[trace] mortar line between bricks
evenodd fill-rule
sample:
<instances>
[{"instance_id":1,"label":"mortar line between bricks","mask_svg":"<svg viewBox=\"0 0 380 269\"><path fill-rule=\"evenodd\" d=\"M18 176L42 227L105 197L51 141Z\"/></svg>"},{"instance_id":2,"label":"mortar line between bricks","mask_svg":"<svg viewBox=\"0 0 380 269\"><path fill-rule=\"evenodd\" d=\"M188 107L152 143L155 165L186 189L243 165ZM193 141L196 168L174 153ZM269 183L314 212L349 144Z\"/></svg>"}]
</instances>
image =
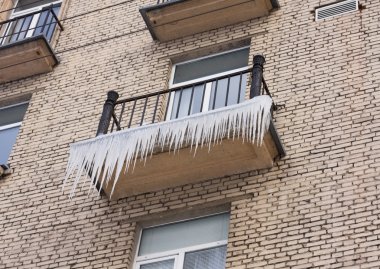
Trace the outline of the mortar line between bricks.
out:
<instances>
[{"instance_id":1,"label":"mortar line between bricks","mask_svg":"<svg viewBox=\"0 0 380 269\"><path fill-rule=\"evenodd\" d=\"M93 45L105 42L122 37L137 33L142 32L147 30L146 26L145 28L134 31L119 35L105 39L101 39L101 40L89 43L75 47L60 51L57 51L56 54L60 54L74 50L81 48L82 48Z\"/></svg>"}]
</instances>

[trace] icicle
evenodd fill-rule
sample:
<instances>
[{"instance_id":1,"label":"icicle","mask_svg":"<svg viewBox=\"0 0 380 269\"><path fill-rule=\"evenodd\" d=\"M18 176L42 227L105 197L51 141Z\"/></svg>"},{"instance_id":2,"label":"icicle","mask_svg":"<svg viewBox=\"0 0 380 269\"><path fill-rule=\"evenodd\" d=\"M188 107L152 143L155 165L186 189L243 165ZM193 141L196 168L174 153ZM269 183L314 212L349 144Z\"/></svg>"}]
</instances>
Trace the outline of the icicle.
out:
<instances>
[{"instance_id":1,"label":"icicle","mask_svg":"<svg viewBox=\"0 0 380 269\"><path fill-rule=\"evenodd\" d=\"M90 175L89 190L94 189L97 183L101 188L109 183L113 173L119 176L125 164L125 173L130 168L134 168L138 158L146 162L148 156L152 156L153 152L158 149L164 150L166 146L169 151L173 149L173 154L182 148L184 144L190 144L195 156L197 149L207 145L210 151L212 143L220 143L226 137L234 139L239 136L244 141L261 145L265 134L269 127L271 114L272 99L268 96L259 96L242 103L202 113L195 114L184 118L161 122L99 136L95 138L72 144L70 148L70 154L62 190L70 177L74 176L73 185L70 192L70 198L74 196L76 188L83 174ZM112 186L111 197L117 182L117 177Z\"/></svg>"}]
</instances>

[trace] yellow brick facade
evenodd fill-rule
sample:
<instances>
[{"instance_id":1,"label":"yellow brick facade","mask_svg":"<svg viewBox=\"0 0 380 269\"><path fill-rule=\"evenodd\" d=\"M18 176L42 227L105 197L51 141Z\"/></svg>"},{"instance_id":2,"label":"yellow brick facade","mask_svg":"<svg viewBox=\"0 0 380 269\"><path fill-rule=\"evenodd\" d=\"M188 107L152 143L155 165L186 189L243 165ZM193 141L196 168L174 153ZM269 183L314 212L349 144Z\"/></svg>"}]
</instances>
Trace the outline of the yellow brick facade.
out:
<instances>
[{"instance_id":1,"label":"yellow brick facade","mask_svg":"<svg viewBox=\"0 0 380 269\"><path fill-rule=\"evenodd\" d=\"M376 0L360 0L361 11L316 23L313 12L316 7L335 2L330 0L279 0L280 8L265 17L163 43L153 41L138 10L142 5L155 4L156 0L92 0L64 0L66 6L61 16L64 29L53 46L61 63L52 72L0 85L0 106L31 98L30 104L9 161L14 173L0 180L0 268L132 268L140 223L152 219L171 218L227 206L231 213L226 269L276 268L380 268L380 209L379 205L380 171L380 111L377 106L380 98L380 2ZM104 196L88 196L80 191L71 201L61 189L70 143L94 137L107 91L116 90L124 98L167 89L172 62L210 51L216 51L245 42L250 43L250 64L255 53L263 53L266 58L264 75L277 104L284 105L273 116L278 131L288 155L277 162L273 168L209 180L202 183L183 186L126 198L111 202Z\"/></svg>"}]
</instances>

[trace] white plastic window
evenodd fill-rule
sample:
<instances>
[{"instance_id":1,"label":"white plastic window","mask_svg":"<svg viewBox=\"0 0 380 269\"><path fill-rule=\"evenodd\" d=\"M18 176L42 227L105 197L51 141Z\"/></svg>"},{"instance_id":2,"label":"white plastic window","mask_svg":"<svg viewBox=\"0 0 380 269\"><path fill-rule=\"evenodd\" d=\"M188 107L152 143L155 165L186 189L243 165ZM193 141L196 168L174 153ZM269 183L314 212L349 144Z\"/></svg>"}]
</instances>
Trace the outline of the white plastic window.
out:
<instances>
[{"instance_id":1,"label":"white plastic window","mask_svg":"<svg viewBox=\"0 0 380 269\"><path fill-rule=\"evenodd\" d=\"M22 103L14 105L0 108L0 164L6 164L7 162L13 146L16 140L20 126L28 105L28 103Z\"/></svg>"},{"instance_id":2,"label":"white plastic window","mask_svg":"<svg viewBox=\"0 0 380 269\"><path fill-rule=\"evenodd\" d=\"M179 118L193 114L210 110L238 103L244 100L247 75L244 71L248 70L248 65L249 47L242 48L208 56L185 62L174 65L171 77L170 84L170 89L180 89L171 93L167 116L167 120Z\"/></svg>"},{"instance_id":3,"label":"white plastic window","mask_svg":"<svg viewBox=\"0 0 380 269\"><path fill-rule=\"evenodd\" d=\"M228 235L229 217L229 213L225 213L216 215L153 227L147 228L142 231L134 269L224 269L226 256Z\"/></svg>"}]
</instances>

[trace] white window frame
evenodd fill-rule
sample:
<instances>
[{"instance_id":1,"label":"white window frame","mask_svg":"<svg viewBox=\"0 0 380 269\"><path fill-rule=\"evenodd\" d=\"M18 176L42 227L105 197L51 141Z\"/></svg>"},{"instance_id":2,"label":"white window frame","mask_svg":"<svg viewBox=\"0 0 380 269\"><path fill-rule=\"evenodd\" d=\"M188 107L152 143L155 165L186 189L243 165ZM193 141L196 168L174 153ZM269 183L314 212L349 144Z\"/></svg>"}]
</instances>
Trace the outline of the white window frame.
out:
<instances>
[{"instance_id":1,"label":"white window frame","mask_svg":"<svg viewBox=\"0 0 380 269\"><path fill-rule=\"evenodd\" d=\"M0 126L0 131L1 131L13 128L19 126L23 125L22 124L22 122L16 122L18 123L14 123L6 125Z\"/></svg>"},{"instance_id":2,"label":"white window frame","mask_svg":"<svg viewBox=\"0 0 380 269\"><path fill-rule=\"evenodd\" d=\"M0 130L4 130L12 128L17 126L21 126L22 122L22 121L18 122L17 122L5 125L0 125ZM4 107L0 107L0 110L4 110L9 108L18 106L26 104L29 104L29 101L23 101L25 102L21 102L10 105Z\"/></svg>"},{"instance_id":3,"label":"white window frame","mask_svg":"<svg viewBox=\"0 0 380 269\"><path fill-rule=\"evenodd\" d=\"M231 53L233 52L250 48L250 46L245 46L239 48L226 51L209 55L202 57L174 64L171 71L169 83L169 89L171 89L189 85L208 80L224 76L235 73L247 71L250 67L248 65L245 67L234 69L227 71L207 76L202 77L195 79L179 83L174 83L174 78L177 66L188 63L194 62L213 57ZM212 84L214 82L208 82L205 87L205 91L203 105L200 112L205 112L209 110L209 104L211 96ZM175 96L175 91L170 93L167 115L165 120L167 121L171 120L171 116L173 108Z\"/></svg>"},{"instance_id":4,"label":"white window frame","mask_svg":"<svg viewBox=\"0 0 380 269\"><path fill-rule=\"evenodd\" d=\"M44 8L49 6L52 5L62 4L62 0L58 0L47 4L43 4L36 7L34 7L20 11L15 11L18 4L20 0L17 0L14 6L14 8L10 17L10 19L12 19L38 11L40 11ZM32 36L37 25L41 13L36 13L33 17L29 27L32 30L30 30L26 33L25 38L28 38ZM8 31L3 36L7 36L12 27L9 27ZM8 39L6 38L2 38L1 44L5 44L3 43Z\"/></svg>"},{"instance_id":5,"label":"white window frame","mask_svg":"<svg viewBox=\"0 0 380 269\"><path fill-rule=\"evenodd\" d=\"M218 247L227 246L229 240L223 240L202 244L192 246L168 251L159 252L151 254L139 256L138 254L139 252L142 236L144 229L152 228L162 226L183 222L188 221L209 217L221 214L228 213L228 211L217 213L194 218L186 219L178 221L166 223L158 225L145 227L140 231L139 236L134 262L133 269L140 269L141 265L143 265L165 260L175 259L173 269L183 269L184 262L186 253L210 249Z\"/></svg>"},{"instance_id":6,"label":"white window frame","mask_svg":"<svg viewBox=\"0 0 380 269\"><path fill-rule=\"evenodd\" d=\"M18 122L17 122L5 125L0 125L0 131L5 131L3 130L11 129L15 127L21 127L22 123L22 121ZM23 102L22 102L7 106L4 107L0 107L0 110L8 109L9 108L26 104L30 103L27 101ZM9 155L8 158L9 160Z\"/></svg>"},{"instance_id":7,"label":"white window frame","mask_svg":"<svg viewBox=\"0 0 380 269\"><path fill-rule=\"evenodd\" d=\"M173 260L174 258L174 268L177 268L178 260L178 255L174 255L176 256L166 256L158 258L153 258L148 260L136 261L135 266L134 268L139 269L140 269L142 265L150 264L152 263L169 260Z\"/></svg>"}]
</instances>

